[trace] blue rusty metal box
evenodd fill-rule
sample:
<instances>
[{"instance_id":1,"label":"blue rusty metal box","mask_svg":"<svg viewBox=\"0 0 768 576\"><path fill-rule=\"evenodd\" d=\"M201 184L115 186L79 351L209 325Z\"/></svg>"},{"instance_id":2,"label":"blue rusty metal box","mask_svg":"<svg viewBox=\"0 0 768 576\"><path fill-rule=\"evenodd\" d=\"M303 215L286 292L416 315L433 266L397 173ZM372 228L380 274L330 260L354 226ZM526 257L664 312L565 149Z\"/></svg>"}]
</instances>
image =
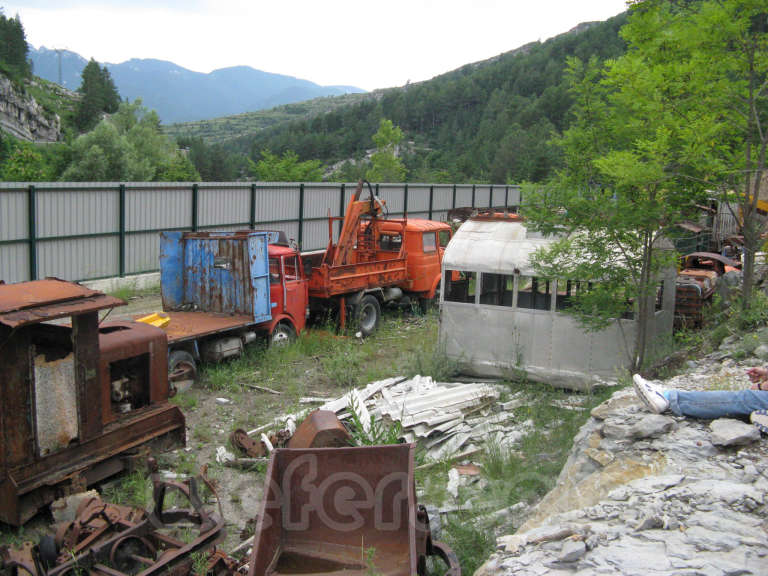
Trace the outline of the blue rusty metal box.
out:
<instances>
[{"instance_id":1,"label":"blue rusty metal box","mask_svg":"<svg viewBox=\"0 0 768 576\"><path fill-rule=\"evenodd\" d=\"M257 322L269 321L271 317L268 248L273 233L262 231L214 232L173 232L161 232L160 241L160 259L162 302L164 310L177 310L200 311L221 314L247 315Z\"/></svg>"}]
</instances>

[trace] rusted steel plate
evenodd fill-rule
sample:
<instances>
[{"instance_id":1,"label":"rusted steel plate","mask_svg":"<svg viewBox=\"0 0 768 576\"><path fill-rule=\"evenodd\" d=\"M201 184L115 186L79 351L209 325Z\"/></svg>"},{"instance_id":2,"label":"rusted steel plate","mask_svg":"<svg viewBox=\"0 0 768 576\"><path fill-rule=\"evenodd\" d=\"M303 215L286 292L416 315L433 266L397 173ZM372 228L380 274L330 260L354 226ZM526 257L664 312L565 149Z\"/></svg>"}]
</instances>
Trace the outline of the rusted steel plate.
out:
<instances>
[{"instance_id":1,"label":"rusted steel plate","mask_svg":"<svg viewBox=\"0 0 768 576\"><path fill-rule=\"evenodd\" d=\"M245 315L227 315L202 312L183 312L171 311L167 313L171 321L164 329L170 342L176 342L208 335L240 327L246 327L254 324L253 318Z\"/></svg>"},{"instance_id":2,"label":"rusted steel plate","mask_svg":"<svg viewBox=\"0 0 768 576\"><path fill-rule=\"evenodd\" d=\"M351 439L349 433L333 412L329 410L315 410L308 415L296 429L288 444L288 448L305 448L338 447L351 446Z\"/></svg>"},{"instance_id":3,"label":"rusted steel plate","mask_svg":"<svg viewBox=\"0 0 768 576\"><path fill-rule=\"evenodd\" d=\"M50 279L14 284L0 284L0 323L14 328L28 324L110 308L126 304L123 300L94 291L77 284L52 278Z\"/></svg>"}]
</instances>

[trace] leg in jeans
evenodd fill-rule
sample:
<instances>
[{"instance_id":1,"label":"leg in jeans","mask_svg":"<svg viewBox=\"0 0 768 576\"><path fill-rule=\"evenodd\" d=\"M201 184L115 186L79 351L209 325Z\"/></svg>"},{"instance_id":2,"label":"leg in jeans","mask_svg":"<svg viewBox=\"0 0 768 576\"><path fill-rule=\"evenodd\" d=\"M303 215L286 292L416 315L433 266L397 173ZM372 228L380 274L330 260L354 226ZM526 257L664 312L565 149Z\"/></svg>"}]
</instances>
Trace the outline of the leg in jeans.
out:
<instances>
[{"instance_id":1,"label":"leg in jeans","mask_svg":"<svg viewBox=\"0 0 768 576\"><path fill-rule=\"evenodd\" d=\"M675 415L711 419L726 417L740 417L749 416L754 410L768 409L768 391L749 390L729 391L687 391L671 389L664 392L670 404L669 408Z\"/></svg>"}]
</instances>

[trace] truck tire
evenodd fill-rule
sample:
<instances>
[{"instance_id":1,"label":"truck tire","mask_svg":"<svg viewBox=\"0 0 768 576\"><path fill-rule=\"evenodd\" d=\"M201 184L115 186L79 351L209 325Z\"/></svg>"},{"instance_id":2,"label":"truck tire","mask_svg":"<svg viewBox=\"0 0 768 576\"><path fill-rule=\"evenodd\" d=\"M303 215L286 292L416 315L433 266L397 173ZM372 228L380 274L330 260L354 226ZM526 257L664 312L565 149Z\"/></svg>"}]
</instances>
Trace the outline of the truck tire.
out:
<instances>
[{"instance_id":1,"label":"truck tire","mask_svg":"<svg viewBox=\"0 0 768 576\"><path fill-rule=\"evenodd\" d=\"M422 314L427 314L431 310L435 309L438 307L440 292L440 282L438 282L433 298L429 298L419 297L419 309Z\"/></svg>"},{"instance_id":2,"label":"truck tire","mask_svg":"<svg viewBox=\"0 0 768 576\"><path fill-rule=\"evenodd\" d=\"M380 304L374 295L366 294L354 308L353 316L355 328L361 333L363 337L368 337L375 333L380 322L381 314Z\"/></svg>"},{"instance_id":3,"label":"truck tire","mask_svg":"<svg viewBox=\"0 0 768 576\"><path fill-rule=\"evenodd\" d=\"M275 327L269 339L270 347L278 347L285 346L295 341L297 337L296 333L292 325L287 322L280 322Z\"/></svg>"},{"instance_id":4,"label":"truck tire","mask_svg":"<svg viewBox=\"0 0 768 576\"><path fill-rule=\"evenodd\" d=\"M196 363L192 354L184 350L175 350L170 353L168 363L169 377L168 375L169 392L169 396L173 396L178 392L182 392L188 390L197 380L198 371Z\"/></svg>"}]
</instances>

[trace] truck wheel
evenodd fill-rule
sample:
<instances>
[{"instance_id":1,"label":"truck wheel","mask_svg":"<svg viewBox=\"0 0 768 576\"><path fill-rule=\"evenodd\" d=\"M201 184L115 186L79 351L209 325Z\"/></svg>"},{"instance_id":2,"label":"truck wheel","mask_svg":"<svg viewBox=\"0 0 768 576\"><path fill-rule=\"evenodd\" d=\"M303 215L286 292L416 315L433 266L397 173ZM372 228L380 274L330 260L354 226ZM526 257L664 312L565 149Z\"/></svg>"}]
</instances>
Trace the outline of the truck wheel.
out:
<instances>
[{"instance_id":1,"label":"truck wheel","mask_svg":"<svg viewBox=\"0 0 768 576\"><path fill-rule=\"evenodd\" d=\"M362 298L355 308L353 316L357 328L365 338L376 332L381 318L381 310L377 298L369 294Z\"/></svg>"},{"instance_id":2,"label":"truck wheel","mask_svg":"<svg viewBox=\"0 0 768 576\"><path fill-rule=\"evenodd\" d=\"M183 392L189 389L197 380L197 365L192 355L188 352L184 350L175 350L170 353L169 358L169 396L173 396L178 392Z\"/></svg>"},{"instance_id":3,"label":"truck wheel","mask_svg":"<svg viewBox=\"0 0 768 576\"><path fill-rule=\"evenodd\" d=\"M436 309L438 306L440 291L440 283L438 283L433 298L419 298L419 309L422 314L426 314L432 309Z\"/></svg>"},{"instance_id":4,"label":"truck wheel","mask_svg":"<svg viewBox=\"0 0 768 576\"><path fill-rule=\"evenodd\" d=\"M270 346L276 346L278 347L287 345L295 341L297 337L295 330L290 323L284 322L280 322L275 327L270 338Z\"/></svg>"}]
</instances>

